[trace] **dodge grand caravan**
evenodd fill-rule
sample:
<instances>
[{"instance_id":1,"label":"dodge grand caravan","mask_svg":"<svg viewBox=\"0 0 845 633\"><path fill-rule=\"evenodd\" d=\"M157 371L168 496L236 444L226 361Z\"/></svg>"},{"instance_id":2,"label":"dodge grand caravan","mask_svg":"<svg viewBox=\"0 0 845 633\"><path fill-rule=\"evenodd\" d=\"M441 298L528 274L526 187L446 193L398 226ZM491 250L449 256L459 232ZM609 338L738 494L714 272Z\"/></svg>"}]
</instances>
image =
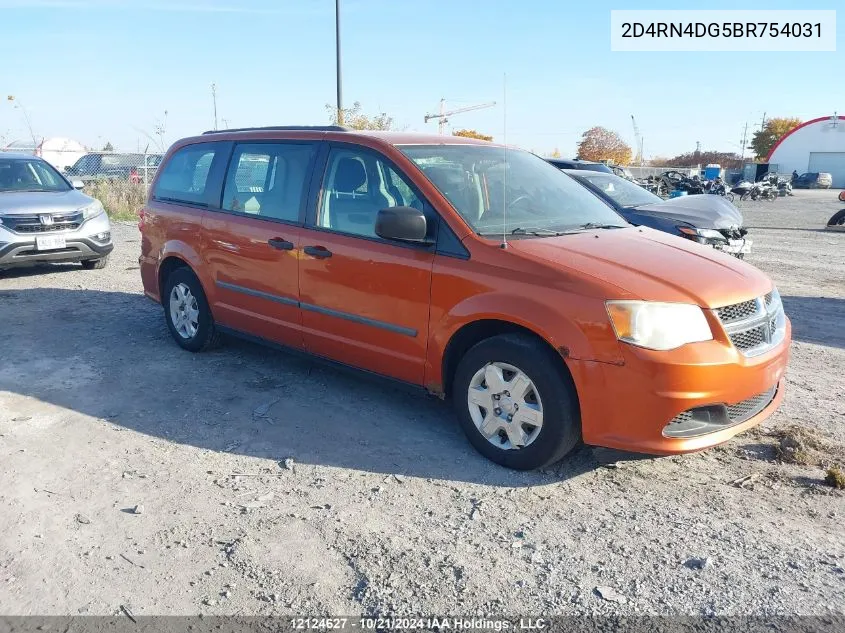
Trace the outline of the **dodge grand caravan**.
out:
<instances>
[{"instance_id":1,"label":"dodge grand caravan","mask_svg":"<svg viewBox=\"0 0 845 633\"><path fill-rule=\"evenodd\" d=\"M461 426L476 449L497 463L522 470L539 467L563 458L581 439L588 444L656 454L685 453L718 444L767 418L782 401L791 330L777 290L766 275L742 261L662 232L631 225L573 179L531 153L465 138L386 132L354 132L338 127L276 127L208 133L179 141L167 152L141 216L141 274L146 295L163 305L166 324L179 346L194 352L207 348L223 332L307 353L415 385L453 401Z\"/></svg>"}]
</instances>

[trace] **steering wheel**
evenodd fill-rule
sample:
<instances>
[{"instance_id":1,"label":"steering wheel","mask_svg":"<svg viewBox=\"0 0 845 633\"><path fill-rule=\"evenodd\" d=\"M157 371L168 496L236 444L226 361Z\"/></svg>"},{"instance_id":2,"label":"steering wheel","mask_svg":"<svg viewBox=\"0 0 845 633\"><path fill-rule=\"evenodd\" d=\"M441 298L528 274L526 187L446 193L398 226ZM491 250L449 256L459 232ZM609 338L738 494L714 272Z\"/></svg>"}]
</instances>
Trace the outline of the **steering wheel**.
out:
<instances>
[{"instance_id":1,"label":"steering wheel","mask_svg":"<svg viewBox=\"0 0 845 633\"><path fill-rule=\"evenodd\" d=\"M509 209L516 206L519 203L530 198L531 197L527 194L522 194L518 196L507 205Z\"/></svg>"}]
</instances>

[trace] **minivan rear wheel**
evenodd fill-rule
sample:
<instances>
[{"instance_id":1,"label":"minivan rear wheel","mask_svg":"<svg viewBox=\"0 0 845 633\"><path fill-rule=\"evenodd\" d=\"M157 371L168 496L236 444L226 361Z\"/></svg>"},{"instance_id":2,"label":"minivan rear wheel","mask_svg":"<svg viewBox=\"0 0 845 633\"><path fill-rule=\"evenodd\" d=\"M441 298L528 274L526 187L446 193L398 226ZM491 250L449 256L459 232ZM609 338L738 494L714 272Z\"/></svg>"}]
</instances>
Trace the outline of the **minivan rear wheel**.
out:
<instances>
[{"instance_id":1,"label":"minivan rear wheel","mask_svg":"<svg viewBox=\"0 0 845 633\"><path fill-rule=\"evenodd\" d=\"M580 423L574 388L561 362L546 345L530 336L521 334L503 334L483 340L470 349L460 361L455 374L452 393L457 415L464 431L472 445L487 458L501 465L518 470L537 469L560 460L576 446L580 438Z\"/></svg>"},{"instance_id":2,"label":"minivan rear wheel","mask_svg":"<svg viewBox=\"0 0 845 633\"><path fill-rule=\"evenodd\" d=\"M173 338L182 348L194 352L201 352L216 343L217 336L210 308L200 282L191 270L183 267L177 269L170 274L165 284L163 302L166 322Z\"/></svg>"}]
</instances>

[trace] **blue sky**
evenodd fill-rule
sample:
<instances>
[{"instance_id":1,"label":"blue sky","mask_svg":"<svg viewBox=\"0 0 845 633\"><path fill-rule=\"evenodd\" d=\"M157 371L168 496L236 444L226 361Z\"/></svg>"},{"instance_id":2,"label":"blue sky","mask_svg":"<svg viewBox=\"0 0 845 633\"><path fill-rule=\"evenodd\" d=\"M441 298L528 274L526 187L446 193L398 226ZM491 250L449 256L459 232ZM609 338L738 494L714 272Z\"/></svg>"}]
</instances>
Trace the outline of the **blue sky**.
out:
<instances>
[{"instance_id":1,"label":"blue sky","mask_svg":"<svg viewBox=\"0 0 845 633\"><path fill-rule=\"evenodd\" d=\"M765 115L810 118L845 112L843 12L838 27L837 53L611 53L609 28L611 8L677 9L678 2L572 2L560 0L342 0L344 102L360 101L367 112L388 112L401 129L436 132L436 123L424 124L423 115L435 111L442 96L450 109L496 100L497 107L454 116L452 126L474 128L504 141L503 78L507 74L507 142L543 153L558 147L564 155L573 155L581 132L596 124L616 130L633 145L630 115L634 113L643 135L646 156L670 156L696 148L738 151L743 125L749 122L749 134ZM29 137L21 110L4 98L11 93L25 109L38 136L69 136L93 147L107 142L129 151L146 145L167 112L165 139L169 142L213 127L211 83L217 83L218 117L231 127L278 124L326 124L325 103L335 103L334 0L0 0L0 97L0 135L7 141ZM710 1L705 8L796 9L794 1L737 2ZM801 8L836 9L842 1L818 0Z\"/></svg>"}]
</instances>

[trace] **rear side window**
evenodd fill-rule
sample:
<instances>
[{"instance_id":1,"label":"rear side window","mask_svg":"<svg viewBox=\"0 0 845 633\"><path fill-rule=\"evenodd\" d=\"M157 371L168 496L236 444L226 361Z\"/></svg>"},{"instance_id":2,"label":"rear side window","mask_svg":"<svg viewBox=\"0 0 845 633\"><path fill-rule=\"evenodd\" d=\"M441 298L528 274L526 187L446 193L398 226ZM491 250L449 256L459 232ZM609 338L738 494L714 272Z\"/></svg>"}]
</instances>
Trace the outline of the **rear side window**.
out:
<instances>
[{"instance_id":1,"label":"rear side window","mask_svg":"<svg viewBox=\"0 0 845 633\"><path fill-rule=\"evenodd\" d=\"M225 181L222 206L224 210L260 217L294 222L298 221L312 162L316 152L316 144L271 143L245 143L236 145L229 166Z\"/></svg>"},{"instance_id":2,"label":"rear side window","mask_svg":"<svg viewBox=\"0 0 845 633\"><path fill-rule=\"evenodd\" d=\"M206 192L209 174L215 155L220 149L216 144L200 144L187 146L175 152L168 162L163 167L153 195L158 200L206 205L207 201Z\"/></svg>"}]
</instances>

